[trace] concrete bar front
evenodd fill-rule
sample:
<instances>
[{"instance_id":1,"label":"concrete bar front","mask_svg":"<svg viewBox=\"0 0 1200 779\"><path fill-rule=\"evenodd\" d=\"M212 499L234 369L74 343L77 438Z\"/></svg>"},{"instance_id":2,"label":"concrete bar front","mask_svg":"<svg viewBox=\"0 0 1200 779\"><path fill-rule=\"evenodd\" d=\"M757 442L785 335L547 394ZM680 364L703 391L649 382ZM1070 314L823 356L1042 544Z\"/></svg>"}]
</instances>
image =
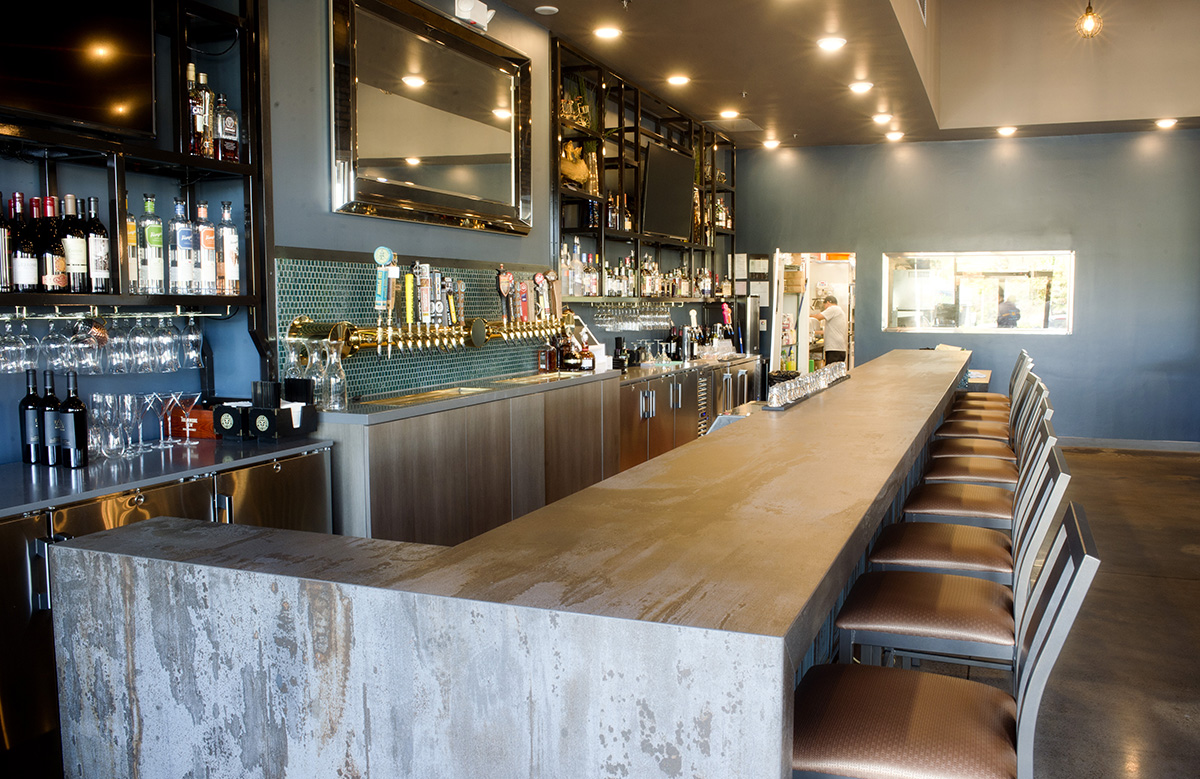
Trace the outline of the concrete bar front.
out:
<instances>
[{"instance_id":1,"label":"concrete bar front","mask_svg":"<svg viewBox=\"0 0 1200 779\"><path fill-rule=\"evenodd\" d=\"M857 369L851 379L784 413L763 412L451 549L160 518L56 546L51 562L65 765L68 776L345 777L789 777L791 692L802 657L924 448L966 366L968 352L892 352Z\"/></svg>"}]
</instances>

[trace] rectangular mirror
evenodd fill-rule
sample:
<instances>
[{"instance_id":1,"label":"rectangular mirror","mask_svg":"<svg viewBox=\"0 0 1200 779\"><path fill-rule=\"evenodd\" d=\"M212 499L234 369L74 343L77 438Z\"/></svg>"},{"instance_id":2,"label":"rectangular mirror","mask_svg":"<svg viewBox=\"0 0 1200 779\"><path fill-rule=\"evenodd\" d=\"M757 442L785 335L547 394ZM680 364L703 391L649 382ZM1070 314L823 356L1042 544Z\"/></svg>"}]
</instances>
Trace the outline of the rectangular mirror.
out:
<instances>
[{"instance_id":1,"label":"rectangular mirror","mask_svg":"<svg viewBox=\"0 0 1200 779\"><path fill-rule=\"evenodd\" d=\"M331 0L333 209L339 212L521 234L530 231L532 208L530 165L530 62L527 57L409 0Z\"/></svg>"}]
</instances>

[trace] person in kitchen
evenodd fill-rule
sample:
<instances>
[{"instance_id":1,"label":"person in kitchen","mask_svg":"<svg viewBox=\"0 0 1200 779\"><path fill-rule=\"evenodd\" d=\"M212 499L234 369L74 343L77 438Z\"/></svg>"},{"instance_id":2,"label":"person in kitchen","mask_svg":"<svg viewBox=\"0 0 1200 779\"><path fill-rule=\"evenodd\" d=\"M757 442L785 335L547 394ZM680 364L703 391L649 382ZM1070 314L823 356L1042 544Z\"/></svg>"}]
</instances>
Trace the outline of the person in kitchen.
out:
<instances>
[{"instance_id":1,"label":"person in kitchen","mask_svg":"<svg viewBox=\"0 0 1200 779\"><path fill-rule=\"evenodd\" d=\"M997 326L1003 328L1015 328L1021 316L1020 309L1010 297L1009 299L1001 299L998 305L998 309Z\"/></svg>"},{"instance_id":2,"label":"person in kitchen","mask_svg":"<svg viewBox=\"0 0 1200 779\"><path fill-rule=\"evenodd\" d=\"M845 312L838 304L836 297L829 295L824 298L822 312L811 312L810 317L823 320L824 338L824 355L826 365L838 362L845 362L847 357L848 343L848 324Z\"/></svg>"}]
</instances>

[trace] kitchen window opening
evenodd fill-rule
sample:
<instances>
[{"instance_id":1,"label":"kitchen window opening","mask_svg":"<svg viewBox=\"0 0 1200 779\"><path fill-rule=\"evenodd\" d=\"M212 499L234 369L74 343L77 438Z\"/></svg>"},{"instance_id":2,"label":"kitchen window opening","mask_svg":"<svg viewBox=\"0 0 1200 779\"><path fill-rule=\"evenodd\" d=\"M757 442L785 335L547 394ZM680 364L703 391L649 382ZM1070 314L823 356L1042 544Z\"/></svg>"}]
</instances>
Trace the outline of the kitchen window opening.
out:
<instances>
[{"instance_id":1,"label":"kitchen window opening","mask_svg":"<svg viewBox=\"0 0 1200 779\"><path fill-rule=\"evenodd\" d=\"M1072 316L1074 251L1023 251L1019 252L909 253L884 254L883 330L900 332L1034 332L1068 334L1072 331Z\"/></svg>"}]
</instances>

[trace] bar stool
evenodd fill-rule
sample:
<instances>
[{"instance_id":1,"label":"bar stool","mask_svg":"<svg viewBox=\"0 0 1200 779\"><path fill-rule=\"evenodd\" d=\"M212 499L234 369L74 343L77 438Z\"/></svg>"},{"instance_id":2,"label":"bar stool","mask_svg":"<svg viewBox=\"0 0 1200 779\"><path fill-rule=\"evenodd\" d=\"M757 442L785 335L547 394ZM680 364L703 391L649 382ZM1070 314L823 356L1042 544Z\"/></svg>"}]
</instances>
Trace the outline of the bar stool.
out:
<instances>
[{"instance_id":1,"label":"bar stool","mask_svg":"<svg viewBox=\"0 0 1200 779\"><path fill-rule=\"evenodd\" d=\"M1048 394L1044 393L1029 420L1030 424L1019 435L1011 448L1016 459L1011 461L1005 458L964 455L933 457L923 478L924 483L964 483L988 485L1014 489L1019 479L1021 471L1028 458L1033 440L1038 433L1040 424L1047 424L1053 413ZM955 443L966 439L954 439Z\"/></svg>"},{"instance_id":2,"label":"bar stool","mask_svg":"<svg viewBox=\"0 0 1200 779\"><path fill-rule=\"evenodd\" d=\"M1031 598L1030 618L1021 628L1020 651L1015 654L1012 694L978 682L910 670L841 664L814 666L804 677L794 693L792 777L858 777L862 779L903 779L958 776L979 779L1033 779L1033 750L1040 705L1047 681L1098 568L1099 558L1084 513L1071 505Z\"/></svg>"},{"instance_id":3,"label":"bar stool","mask_svg":"<svg viewBox=\"0 0 1200 779\"><path fill-rule=\"evenodd\" d=\"M976 457L995 458L1016 462L1022 432L1013 437L1011 426L1009 439L1002 439L998 430L995 436L987 438L974 437L970 435L973 431L967 426L986 424L982 423L956 422L957 432L963 433L961 437L936 438L930 442L928 454L933 460L949 457ZM1017 413L1017 430L1027 433L1030 425L1036 425L1040 417L1049 419L1053 412L1052 407L1041 408L1040 401L1030 406L1023 406L1021 412ZM1044 384L1035 375L1030 391L1038 393L1041 399L1047 398L1049 393Z\"/></svg>"},{"instance_id":4,"label":"bar stool","mask_svg":"<svg viewBox=\"0 0 1200 779\"><path fill-rule=\"evenodd\" d=\"M836 618L842 659L849 663L855 643L864 647L864 661L877 659L881 648L905 657L924 657L1011 670L1018 631L1025 615L1035 559L1060 504L1070 477L1060 451L1055 450L1051 468L1045 470L1037 488L1038 499L1029 513L1029 520L1014 528L1011 566L1006 584L999 584L998 577L984 576L984 566L968 561L965 566L975 566L968 576L955 569L965 564L948 559L938 560L934 543L925 550L929 566L914 565L912 560L893 563L899 570L874 570L859 576Z\"/></svg>"},{"instance_id":5,"label":"bar stool","mask_svg":"<svg viewBox=\"0 0 1200 779\"><path fill-rule=\"evenodd\" d=\"M1029 372L1033 366L1032 358L1026 350L1022 349L1015 363L1010 378L1007 395L1001 393L966 391L957 394L953 406L963 408L971 404L989 404L993 407L998 406L1008 407L1016 389L1021 386L1025 373Z\"/></svg>"},{"instance_id":6,"label":"bar stool","mask_svg":"<svg viewBox=\"0 0 1200 779\"><path fill-rule=\"evenodd\" d=\"M1011 444L1014 432L1020 429L1029 411L1029 404L1036 402L1040 386L1044 392L1044 385L1036 375L1030 372L1025 375L1025 379L1007 414L996 418L996 412L974 411L952 411L934 433L934 438L980 438L1004 441Z\"/></svg>"}]
</instances>

